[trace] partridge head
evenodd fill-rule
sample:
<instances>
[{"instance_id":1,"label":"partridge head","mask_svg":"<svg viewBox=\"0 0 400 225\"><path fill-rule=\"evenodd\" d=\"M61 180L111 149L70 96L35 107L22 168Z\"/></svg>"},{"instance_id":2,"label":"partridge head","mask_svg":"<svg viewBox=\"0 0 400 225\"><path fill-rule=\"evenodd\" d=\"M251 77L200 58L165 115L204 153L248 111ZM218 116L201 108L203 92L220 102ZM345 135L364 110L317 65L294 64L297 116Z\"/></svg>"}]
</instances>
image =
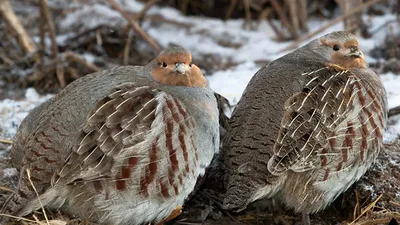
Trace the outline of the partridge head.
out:
<instances>
[{"instance_id":1,"label":"partridge head","mask_svg":"<svg viewBox=\"0 0 400 225\"><path fill-rule=\"evenodd\" d=\"M198 67L191 62L192 58L190 52L180 47L172 47L163 51L145 67L124 66L88 75L73 82L51 100L38 107L23 121L15 138L12 150L14 156L22 156L22 160L12 159L19 164L20 176L17 190L6 203L3 209L16 215L23 216L33 212L42 204L49 209L56 209L69 214L101 224L129 224L162 223L179 214L181 208L189 194L193 191L197 178L202 175L219 147L219 136L218 111L216 99L206 80ZM26 174L27 169L40 196L37 198Z\"/></svg>"},{"instance_id":2,"label":"partridge head","mask_svg":"<svg viewBox=\"0 0 400 225\"><path fill-rule=\"evenodd\" d=\"M274 61L259 70L250 81L239 102L232 114L222 153L226 170L226 192L223 205L227 209L241 211L250 203L259 199L275 199L297 212L303 213L304 223L309 224L308 214L318 212L326 207L363 175L373 162L382 148L382 136L387 120L387 103L385 90L377 75L366 67L363 54L359 49L356 36L345 32L333 32L312 41L306 45Z\"/></svg>"},{"instance_id":3,"label":"partridge head","mask_svg":"<svg viewBox=\"0 0 400 225\"><path fill-rule=\"evenodd\" d=\"M160 83L168 85L181 85L189 87L202 87L206 85L206 81L203 75L198 67L194 64L192 64L192 57L189 51L185 49L181 48L170 48L165 50L158 55L155 60L156 67L152 71L152 75L155 80Z\"/></svg>"},{"instance_id":4,"label":"partridge head","mask_svg":"<svg viewBox=\"0 0 400 225\"><path fill-rule=\"evenodd\" d=\"M357 37L350 33L345 34L342 32L334 32L313 41L305 47L316 53L320 55L332 64L337 65L345 69L358 68L366 68L366 64L363 52L359 49Z\"/></svg>"}]
</instances>

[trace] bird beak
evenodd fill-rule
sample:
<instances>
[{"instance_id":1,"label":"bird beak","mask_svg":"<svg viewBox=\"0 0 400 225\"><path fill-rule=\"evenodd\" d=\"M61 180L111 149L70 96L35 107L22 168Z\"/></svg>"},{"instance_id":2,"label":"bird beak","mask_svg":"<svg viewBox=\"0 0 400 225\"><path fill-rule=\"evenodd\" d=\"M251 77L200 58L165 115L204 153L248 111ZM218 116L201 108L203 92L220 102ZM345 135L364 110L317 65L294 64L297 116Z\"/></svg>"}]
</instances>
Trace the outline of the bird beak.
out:
<instances>
[{"instance_id":1,"label":"bird beak","mask_svg":"<svg viewBox=\"0 0 400 225\"><path fill-rule=\"evenodd\" d=\"M177 63L175 64L176 68L175 66L175 71L176 71L182 74L186 74L187 68L185 64L183 63Z\"/></svg>"},{"instance_id":2,"label":"bird beak","mask_svg":"<svg viewBox=\"0 0 400 225\"><path fill-rule=\"evenodd\" d=\"M358 58L363 58L363 53L356 47L351 47L350 49L350 53L348 55L349 57Z\"/></svg>"}]
</instances>

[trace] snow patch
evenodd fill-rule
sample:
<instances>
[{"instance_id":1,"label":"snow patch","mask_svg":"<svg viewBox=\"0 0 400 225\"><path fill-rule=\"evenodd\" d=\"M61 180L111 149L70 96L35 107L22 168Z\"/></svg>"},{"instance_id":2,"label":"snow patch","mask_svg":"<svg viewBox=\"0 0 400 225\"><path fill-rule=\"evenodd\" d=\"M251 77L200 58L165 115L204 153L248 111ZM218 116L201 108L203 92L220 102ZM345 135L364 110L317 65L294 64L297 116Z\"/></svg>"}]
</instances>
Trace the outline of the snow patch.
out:
<instances>
[{"instance_id":1,"label":"snow patch","mask_svg":"<svg viewBox=\"0 0 400 225\"><path fill-rule=\"evenodd\" d=\"M92 29L102 25L106 25L109 27L120 27L128 22L120 15L120 13L110 8L110 6L98 4L92 5L82 5L80 10L75 11L67 15L60 24L60 29L63 31L76 32L82 30ZM83 25L86 29L81 29Z\"/></svg>"},{"instance_id":2,"label":"snow patch","mask_svg":"<svg viewBox=\"0 0 400 225\"><path fill-rule=\"evenodd\" d=\"M6 168L2 171L3 173L3 177L8 178L18 175L18 172L16 168Z\"/></svg>"},{"instance_id":3,"label":"snow patch","mask_svg":"<svg viewBox=\"0 0 400 225\"><path fill-rule=\"evenodd\" d=\"M41 103L52 97L53 96L49 94L44 96L40 96L36 91L36 90L32 88L28 88L25 94L25 99L21 100L17 100L5 99L0 102L0 139L6 139L11 140L16 133L19 125L26 116L28 115L29 111Z\"/></svg>"},{"instance_id":4,"label":"snow patch","mask_svg":"<svg viewBox=\"0 0 400 225\"><path fill-rule=\"evenodd\" d=\"M253 76L259 69L254 62L248 61L233 68L223 71L219 71L215 73L211 76L207 77L210 83L210 87L216 92L222 95L228 99L231 104L236 104L239 100L242 94L248 83Z\"/></svg>"},{"instance_id":5,"label":"snow patch","mask_svg":"<svg viewBox=\"0 0 400 225\"><path fill-rule=\"evenodd\" d=\"M26 90L25 97L27 101L35 102L38 102L40 99L40 97L36 90L33 88L29 88Z\"/></svg>"}]
</instances>

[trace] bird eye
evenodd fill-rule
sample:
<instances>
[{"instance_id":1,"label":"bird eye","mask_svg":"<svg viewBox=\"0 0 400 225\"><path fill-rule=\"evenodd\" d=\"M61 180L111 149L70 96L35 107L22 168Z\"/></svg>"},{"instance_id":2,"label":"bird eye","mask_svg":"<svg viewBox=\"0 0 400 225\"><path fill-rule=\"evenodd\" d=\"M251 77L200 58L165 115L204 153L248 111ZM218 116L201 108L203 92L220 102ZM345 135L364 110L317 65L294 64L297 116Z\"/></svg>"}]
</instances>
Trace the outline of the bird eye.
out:
<instances>
[{"instance_id":1,"label":"bird eye","mask_svg":"<svg viewBox=\"0 0 400 225\"><path fill-rule=\"evenodd\" d=\"M162 66L165 67L167 67L167 63L166 62L162 62Z\"/></svg>"},{"instance_id":2,"label":"bird eye","mask_svg":"<svg viewBox=\"0 0 400 225\"><path fill-rule=\"evenodd\" d=\"M192 63L191 64L190 62L189 67L192 67Z\"/></svg>"},{"instance_id":3,"label":"bird eye","mask_svg":"<svg viewBox=\"0 0 400 225\"><path fill-rule=\"evenodd\" d=\"M340 50L340 46L338 44L334 44L336 45L333 45L333 50L336 51Z\"/></svg>"}]
</instances>

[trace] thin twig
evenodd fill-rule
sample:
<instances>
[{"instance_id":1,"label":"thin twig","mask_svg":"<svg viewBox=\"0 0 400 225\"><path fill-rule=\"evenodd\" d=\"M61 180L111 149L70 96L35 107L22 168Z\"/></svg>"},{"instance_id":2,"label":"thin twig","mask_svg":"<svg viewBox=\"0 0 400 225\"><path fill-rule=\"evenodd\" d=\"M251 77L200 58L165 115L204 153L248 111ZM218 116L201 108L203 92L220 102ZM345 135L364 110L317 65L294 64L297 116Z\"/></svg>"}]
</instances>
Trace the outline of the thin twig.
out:
<instances>
[{"instance_id":1,"label":"thin twig","mask_svg":"<svg viewBox=\"0 0 400 225\"><path fill-rule=\"evenodd\" d=\"M246 23L250 25L250 29L251 28L252 16L251 17L250 5L249 0L243 0L243 2L245 10L245 14L246 20L245 25Z\"/></svg>"},{"instance_id":2,"label":"thin twig","mask_svg":"<svg viewBox=\"0 0 400 225\"><path fill-rule=\"evenodd\" d=\"M187 0L181 0L183 1L179 1L181 2L180 11L185 15L186 15L188 7L189 1Z\"/></svg>"},{"instance_id":3,"label":"thin twig","mask_svg":"<svg viewBox=\"0 0 400 225\"><path fill-rule=\"evenodd\" d=\"M39 44L40 50L44 51L46 46L45 41L45 16L42 7L40 7L40 11L39 24L39 28L40 42L40 46Z\"/></svg>"},{"instance_id":4,"label":"thin twig","mask_svg":"<svg viewBox=\"0 0 400 225\"><path fill-rule=\"evenodd\" d=\"M9 188L4 186L0 186L0 190L5 191L12 193L14 193L14 191L13 190Z\"/></svg>"},{"instance_id":5,"label":"thin twig","mask_svg":"<svg viewBox=\"0 0 400 225\"><path fill-rule=\"evenodd\" d=\"M400 220L400 214L396 212L392 212L394 213L386 213L389 215L385 215L384 214L385 218L381 218L367 219L366 220L355 223L354 225L376 225L385 224L389 224L389 223L392 219L393 218L397 220Z\"/></svg>"},{"instance_id":6,"label":"thin twig","mask_svg":"<svg viewBox=\"0 0 400 225\"><path fill-rule=\"evenodd\" d=\"M96 45L100 47L103 45L103 40L101 34L101 29L97 29L96 32Z\"/></svg>"},{"instance_id":7,"label":"thin twig","mask_svg":"<svg viewBox=\"0 0 400 225\"><path fill-rule=\"evenodd\" d=\"M57 59L56 66L56 72L57 78L59 82L61 88L63 88L67 85L66 84L64 73L64 67L60 59Z\"/></svg>"},{"instance_id":8,"label":"thin twig","mask_svg":"<svg viewBox=\"0 0 400 225\"><path fill-rule=\"evenodd\" d=\"M390 117L400 114L400 106L399 106L389 109L388 113L388 117Z\"/></svg>"},{"instance_id":9,"label":"thin twig","mask_svg":"<svg viewBox=\"0 0 400 225\"><path fill-rule=\"evenodd\" d=\"M43 19L46 22L51 42L52 58L57 59L56 64L56 72L57 78L59 83L62 88L66 86L66 84L64 74L64 69L60 59L59 61L57 56L58 54L58 49L56 41L56 37L55 30L52 18L49 11L48 4L47 0L40 0L40 4L41 18L44 17Z\"/></svg>"},{"instance_id":10,"label":"thin twig","mask_svg":"<svg viewBox=\"0 0 400 225\"><path fill-rule=\"evenodd\" d=\"M307 22L308 15L307 12L307 1L305 0L299 0L299 18L300 28L303 32L307 32L308 31Z\"/></svg>"},{"instance_id":11,"label":"thin twig","mask_svg":"<svg viewBox=\"0 0 400 225\"><path fill-rule=\"evenodd\" d=\"M297 35L297 31L299 30L299 8L298 4L300 4L296 1L288 0L285 0L285 2L289 9L289 13L291 21L291 26L295 33ZM297 38L297 36L296 37L291 37L293 38Z\"/></svg>"},{"instance_id":12,"label":"thin twig","mask_svg":"<svg viewBox=\"0 0 400 225\"><path fill-rule=\"evenodd\" d=\"M212 202L225 214L233 221L238 222L231 214L222 207L221 200L207 192L203 192L198 194L205 196L206 197Z\"/></svg>"},{"instance_id":13,"label":"thin twig","mask_svg":"<svg viewBox=\"0 0 400 225\"><path fill-rule=\"evenodd\" d=\"M44 211L44 207L42 203L39 195L36 188L33 183L31 179L30 169L26 169L27 176L32 188L33 188L34 191L38 199L38 201L40 205L44 216L47 224L49 225L49 221L45 210Z\"/></svg>"},{"instance_id":14,"label":"thin twig","mask_svg":"<svg viewBox=\"0 0 400 225\"><path fill-rule=\"evenodd\" d=\"M400 207L400 202L390 201L388 202L398 207Z\"/></svg>"},{"instance_id":15,"label":"thin twig","mask_svg":"<svg viewBox=\"0 0 400 225\"><path fill-rule=\"evenodd\" d=\"M394 19L392 20L386 21L385 23L377 27L373 30L369 32L371 34L369 35L374 35L384 28L391 24L391 23L400 22L400 20L398 19ZM400 5L400 2L399 3Z\"/></svg>"},{"instance_id":16,"label":"thin twig","mask_svg":"<svg viewBox=\"0 0 400 225\"><path fill-rule=\"evenodd\" d=\"M351 225L353 224L362 217L362 216L373 208L383 195L382 193L381 195L379 195L375 201L374 201L364 209L360 215L350 223L347 225Z\"/></svg>"},{"instance_id":17,"label":"thin twig","mask_svg":"<svg viewBox=\"0 0 400 225\"><path fill-rule=\"evenodd\" d=\"M4 52L0 52L0 57L3 61L5 64L12 65L14 64L12 60L7 56L6 55Z\"/></svg>"},{"instance_id":18,"label":"thin twig","mask_svg":"<svg viewBox=\"0 0 400 225\"><path fill-rule=\"evenodd\" d=\"M27 54L35 52L37 50L36 46L33 41L30 37L27 32L22 25L20 21L14 12L11 5L8 0L0 0L0 16L2 16L4 20L10 28L16 35L20 46L25 53Z\"/></svg>"},{"instance_id":19,"label":"thin twig","mask_svg":"<svg viewBox=\"0 0 400 225\"><path fill-rule=\"evenodd\" d=\"M358 193L359 192L355 191L356 203L356 204L353 211L353 219L354 221L357 217L359 210L360 205Z\"/></svg>"},{"instance_id":20,"label":"thin twig","mask_svg":"<svg viewBox=\"0 0 400 225\"><path fill-rule=\"evenodd\" d=\"M151 38L135 21L131 19L127 13L121 9L121 7L116 4L114 0L108 0L109 4L111 5L113 9L117 10L129 23L135 31L136 31L153 47L156 51L160 51L161 48L160 47L156 42L156 41Z\"/></svg>"},{"instance_id":21,"label":"thin twig","mask_svg":"<svg viewBox=\"0 0 400 225\"><path fill-rule=\"evenodd\" d=\"M182 27L187 29L192 27L192 24L188 23L184 23L177 21L165 18L163 16L159 15L145 15L144 18L145 19L151 20L153 22L159 22L166 23Z\"/></svg>"},{"instance_id":22,"label":"thin twig","mask_svg":"<svg viewBox=\"0 0 400 225\"><path fill-rule=\"evenodd\" d=\"M37 223L35 222L37 221L28 219L21 217L19 217L7 214L0 214L0 216L3 216L15 219L24 221L33 223Z\"/></svg>"},{"instance_id":23,"label":"thin twig","mask_svg":"<svg viewBox=\"0 0 400 225\"><path fill-rule=\"evenodd\" d=\"M49 10L47 6L47 0L40 0L41 12L44 16L45 21L46 21L51 41L52 54L53 58L56 58L57 56L58 51L57 47L55 31L53 21L50 14Z\"/></svg>"},{"instance_id":24,"label":"thin twig","mask_svg":"<svg viewBox=\"0 0 400 225\"><path fill-rule=\"evenodd\" d=\"M143 8L133 19L134 21L138 21L142 19L150 8L154 5L160 1L161 0L150 0Z\"/></svg>"},{"instance_id":25,"label":"thin twig","mask_svg":"<svg viewBox=\"0 0 400 225\"><path fill-rule=\"evenodd\" d=\"M277 39L280 40L285 40L285 36L284 35L279 28L275 25L271 19L267 17L267 21L268 23L274 31L277 36Z\"/></svg>"},{"instance_id":26,"label":"thin twig","mask_svg":"<svg viewBox=\"0 0 400 225\"><path fill-rule=\"evenodd\" d=\"M65 52L65 57L68 58L73 61L80 64L93 71L94 72L96 72L100 70L100 68L93 64L88 62L81 57L75 53L70 51L66 51L68 52Z\"/></svg>"},{"instance_id":27,"label":"thin twig","mask_svg":"<svg viewBox=\"0 0 400 225\"><path fill-rule=\"evenodd\" d=\"M289 21L283 11L283 10L280 5L277 1L278 0L272 0L270 1L272 5L279 17L281 22L289 31L291 35L291 38L295 39L296 37L297 39L297 33L289 22Z\"/></svg>"},{"instance_id":28,"label":"thin twig","mask_svg":"<svg viewBox=\"0 0 400 225\"><path fill-rule=\"evenodd\" d=\"M74 78L74 80L79 78L79 76L76 69L72 67L67 67L67 71L68 71L72 78Z\"/></svg>"},{"instance_id":29,"label":"thin twig","mask_svg":"<svg viewBox=\"0 0 400 225\"><path fill-rule=\"evenodd\" d=\"M234 8L236 7L237 1L238 0L230 0L230 4L228 8L227 12L225 16L225 20L229 19L232 15L233 13Z\"/></svg>"},{"instance_id":30,"label":"thin twig","mask_svg":"<svg viewBox=\"0 0 400 225\"><path fill-rule=\"evenodd\" d=\"M43 68L44 58L46 48L45 37L45 16L43 12L42 7L40 7L39 27L39 33L40 39L39 50L40 48L39 55L39 59L41 63L39 63L39 69L42 73L43 72Z\"/></svg>"},{"instance_id":31,"label":"thin twig","mask_svg":"<svg viewBox=\"0 0 400 225\"><path fill-rule=\"evenodd\" d=\"M130 47L131 47L134 34L132 29L130 29L128 33L128 35L127 40L125 45L124 50L123 65L128 65L129 59Z\"/></svg>"},{"instance_id":32,"label":"thin twig","mask_svg":"<svg viewBox=\"0 0 400 225\"><path fill-rule=\"evenodd\" d=\"M13 144L13 141L12 140L0 139L0 143L9 144Z\"/></svg>"},{"instance_id":33,"label":"thin twig","mask_svg":"<svg viewBox=\"0 0 400 225\"><path fill-rule=\"evenodd\" d=\"M260 26L261 22L261 21L266 20L268 20L268 17L272 11L271 8L267 8L263 9L260 13L259 11L257 22L257 29Z\"/></svg>"},{"instance_id":34,"label":"thin twig","mask_svg":"<svg viewBox=\"0 0 400 225\"><path fill-rule=\"evenodd\" d=\"M299 38L293 43L287 47L279 51L280 52L291 50L295 48L301 44L303 42L322 32L326 29L339 22L351 16L355 13L359 12L364 9L368 8L383 0L371 0L369 1L364 3L359 6L354 8L350 10L345 14L340 15L342 16L337 17L319 28L318 29Z\"/></svg>"}]
</instances>

